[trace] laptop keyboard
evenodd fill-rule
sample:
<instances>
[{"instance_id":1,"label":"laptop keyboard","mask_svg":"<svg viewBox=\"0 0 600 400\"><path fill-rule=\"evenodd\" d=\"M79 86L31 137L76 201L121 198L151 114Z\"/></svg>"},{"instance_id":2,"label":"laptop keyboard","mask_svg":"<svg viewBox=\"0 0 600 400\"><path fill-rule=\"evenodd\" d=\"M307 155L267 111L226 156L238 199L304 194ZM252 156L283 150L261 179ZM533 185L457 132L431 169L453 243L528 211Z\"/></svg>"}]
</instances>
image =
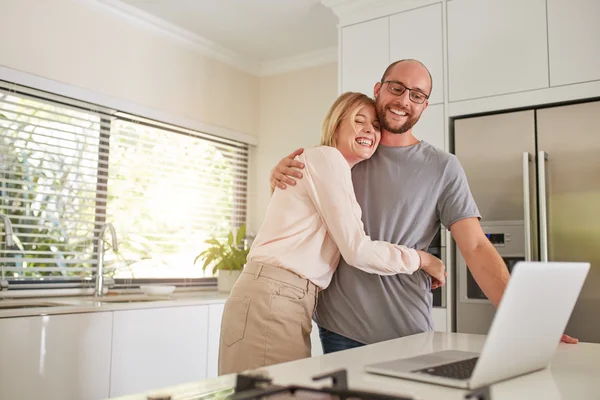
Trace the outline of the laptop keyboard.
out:
<instances>
[{"instance_id":1,"label":"laptop keyboard","mask_svg":"<svg viewBox=\"0 0 600 400\"><path fill-rule=\"evenodd\" d=\"M465 380L470 378L472 374L477 361L478 357L473 358L451 363L423 369L414 371L413 372L425 373L428 374L443 377L456 379Z\"/></svg>"}]
</instances>

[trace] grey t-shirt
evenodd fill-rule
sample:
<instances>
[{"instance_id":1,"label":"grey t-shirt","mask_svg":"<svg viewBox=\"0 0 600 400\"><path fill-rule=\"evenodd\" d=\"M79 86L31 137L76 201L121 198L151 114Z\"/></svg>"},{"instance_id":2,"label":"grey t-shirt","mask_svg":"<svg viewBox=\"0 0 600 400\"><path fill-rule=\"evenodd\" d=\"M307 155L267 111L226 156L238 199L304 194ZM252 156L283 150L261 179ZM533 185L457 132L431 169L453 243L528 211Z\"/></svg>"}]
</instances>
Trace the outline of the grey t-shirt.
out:
<instances>
[{"instance_id":1,"label":"grey t-shirt","mask_svg":"<svg viewBox=\"0 0 600 400\"><path fill-rule=\"evenodd\" d=\"M367 235L376 240L381 240L422 250L426 249L438 231L440 222L447 228L460 219L481 216L471 194L464 171L456 157L422 141L415 145L404 147L388 147L380 145L373 157L356 165L351 172L357 200L362 208L362 217ZM331 331L365 344L369 344L422 332L433 330L431 280L428 274L420 270L411 275L402 274L387 276L369 274L350 266L342 258L330 286L320 293L315 318L317 324Z\"/></svg>"}]
</instances>

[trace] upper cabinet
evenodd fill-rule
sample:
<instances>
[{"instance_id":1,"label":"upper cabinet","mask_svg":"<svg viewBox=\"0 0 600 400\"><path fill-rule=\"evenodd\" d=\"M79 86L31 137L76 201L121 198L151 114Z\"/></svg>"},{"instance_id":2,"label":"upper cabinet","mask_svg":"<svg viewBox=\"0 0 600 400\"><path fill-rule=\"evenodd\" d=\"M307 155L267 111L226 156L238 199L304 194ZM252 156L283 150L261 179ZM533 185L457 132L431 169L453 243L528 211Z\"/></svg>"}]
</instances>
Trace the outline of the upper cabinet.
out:
<instances>
[{"instance_id":1,"label":"upper cabinet","mask_svg":"<svg viewBox=\"0 0 600 400\"><path fill-rule=\"evenodd\" d=\"M600 17L600 0L547 0L548 14L549 55L550 63L550 82L552 86L565 85L596 80L600 80L600 25L597 21Z\"/></svg>"},{"instance_id":2,"label":"upper cabinet","mask_svg":"<svg viewBox=\"0 0 600 400\"><path fill-rule=\"evenodd\" d=\"M547 32L546 17L546 0L504 0L500 1L480 0L454 0L447 3L448 64L449 72L449 101L457 101L544 88L549 87ZM571 1L554 0L558 3L569 3L568 7L574 7Z\"/></svg>"},{"instance_id":3,"label":"upper cabinet","mask_svg":"<svg viewBox=\"0 0 600 400\"><path fill-rule=\"evenodd\" d=\"M390 17L389 23L390 63L402 59L415 59L421 61L430 71L433 81L433 90L429 100L430 104L443 103L444 97L443 39L442 26L442 4L434 4L429 6L403 12Z\"/></svg>"},{"instance_id":4,"label":"upper cabinet","mask_svg":"<svg viewBox=\"0 0 600 400\"><path fill-rule=\"evenodd\" d=\"M600 96L600 16L600 0L409 0L401 1L379 0L347 0L343 1L329 1L340 22L340 53L339 66L341 91L359 91L372 96L373 87L390 63L400 59L413 58L423 62L433 75L433 89L429 103L433 105L448 103L447 116L464 115L506 109L519 108Z\"/></svg>"},{"instance_id":5,"label":"upper cabinet","mask_svg":"<svg viewBox=\"0 0 600 400\"><path fill-rule=\"evenodd\" d=\"M440 149L445 150L445 133L444 128L445 124L444 109L443 103L436 105L431 105L424 110L418 122L413 128L413 132L416 138L422 140L439 148Z\"/></svg>"},{"instance_id":6,"label":"upper cabinet","mask_svg":"<svg viewBox=\"0 0 600 400\"><path fill-rule=\"evenodd\" d=\"M341 92L354 91L363 93L372 97L375 83L379 81L389 62L389 18L382 18L341 28Z\"/></svg>"}]
</instances>

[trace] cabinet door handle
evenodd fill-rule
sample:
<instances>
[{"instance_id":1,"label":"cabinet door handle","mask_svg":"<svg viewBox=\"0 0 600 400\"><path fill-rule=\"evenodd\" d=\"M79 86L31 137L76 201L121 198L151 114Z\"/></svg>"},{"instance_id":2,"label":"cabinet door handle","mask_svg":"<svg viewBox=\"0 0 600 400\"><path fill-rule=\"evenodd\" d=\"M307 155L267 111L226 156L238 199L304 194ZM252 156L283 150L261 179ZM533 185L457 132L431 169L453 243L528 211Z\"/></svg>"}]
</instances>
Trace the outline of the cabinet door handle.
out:
<instances>
[{"instance_id":1,"label":"cabinet door handle","mask_svg":"<svg viewBox=\"0 0 600 400\"><path fill-rule=\"evenodd\" d=\"M530 187L529 165L531 158L530 153L524 152L522 156L523 189L524 224L525 248L525 261L532 261L532 250L531 227L531 210Z\"/></svg>"},{"instance_id":2,"label":"cabinet door handle","mask_svg":"<svg viewBox=\"0 0 600 400\"><path fill-rule=\"evenodd\" d=\"M548 158L548 154L543 151L539 151L537 160L538 166L539 209L540 221L540 261L548 261L548 230L547 207L547 196L545 163Z\"/></svg>"}]
</instances>

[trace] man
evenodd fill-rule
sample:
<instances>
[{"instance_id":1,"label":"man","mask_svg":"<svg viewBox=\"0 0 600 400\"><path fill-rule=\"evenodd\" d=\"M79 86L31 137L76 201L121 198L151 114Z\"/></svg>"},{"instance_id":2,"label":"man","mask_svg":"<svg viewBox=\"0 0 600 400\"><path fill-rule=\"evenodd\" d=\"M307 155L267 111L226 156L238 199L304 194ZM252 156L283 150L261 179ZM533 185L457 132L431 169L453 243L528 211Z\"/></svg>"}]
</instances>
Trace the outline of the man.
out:
<instances>
[{"instance_id":1,"label":"man","mask_svg":"<svg viewBox=\"0 0 600 400\"><path fill-rule=\"evenodd\" d=\"M449 229L473 276L490 301L497 307L510 277L505 263L485 235L479 223L480 215L469 188L464 171L456 157L416 138L411 130L427 107L432 87L431 75L423 64L415 60L400 60L390 65L374 88L377 111L381 126L381 139L380 146L373 157L356 165L351 172L357 199L361 206L366 233L374 239L404 244L417 249L426 249L437 232L440 222ZM342 258L329 288L320 293L315 317L325 353L351 348L413 334L433 330L431 281L421 270L412 275L380 276L368 274L348 266ZM301 148L283 159L273 171L271 178L272 187L286 188L286 184L296 184L291 176L301 178L301 172L295 169L304 167L292 158L302 152ZM563 335L563 340L574 344L577 340Z\"/></svg>"}]
</instances>

